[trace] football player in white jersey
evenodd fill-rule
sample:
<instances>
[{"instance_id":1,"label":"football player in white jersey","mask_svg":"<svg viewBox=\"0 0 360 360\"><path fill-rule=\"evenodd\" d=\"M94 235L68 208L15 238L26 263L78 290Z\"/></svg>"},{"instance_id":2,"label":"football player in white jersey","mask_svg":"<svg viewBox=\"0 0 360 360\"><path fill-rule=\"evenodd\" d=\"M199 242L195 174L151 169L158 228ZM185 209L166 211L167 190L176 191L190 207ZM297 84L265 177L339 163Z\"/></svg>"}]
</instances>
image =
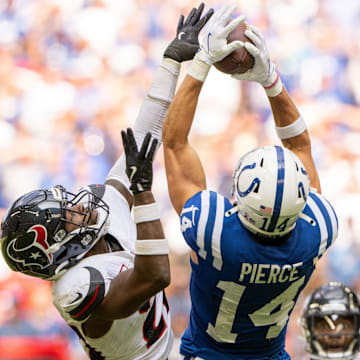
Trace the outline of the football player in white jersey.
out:
<instances>
[{"instance_id":1,"label":"football player in white jersey","mask_svg":"<svg viewBox=\"0 0 360 360\"><path fill-rule=\"evenodd\" d=\"M308 298L300 321L306 341L306 350L309 355L311 360L352 360L356 358L359 351L360 339L360 304L357 295L348 287L340 283L334 282L330 282L314 291Z\"/></svg>"},{"instance_id":2,"label":"football player in white jersey","mask_svg":"<svg viewBox=\"0 0 360 360\"><path fill-rule=\"evenodd\" d=\"M172 336L169 309L163 290L169 284L170 278L168 247L159 218L159 210L151 192L152 176L152 160L161 141L162 125L169 106L173 98L181 62L192 59L198 49L198 34L213 12L212 8L203 16L204 3L197 8L193 8L186 20L182 15L178 24L176 37L165 50L164 57L141 107L133 131L121 132L125 152L114 165L107 177L104 185L88 185L74 195L59 185L47 190L36 190L24 195L14 202L3 218L1 248L5 260L13 270L48 280L53 280L53 301L62 316L78 335L86 352L91 359L124 360L167 359L172 345ZM134 204L134 220L129 212ZM141 145L140 152L136 144ZM150 143L151 136L155 139Z\"/></svg>"},{"instance_id":3,"label":"football player in white jersey","mask_svg":"<svg viewBox=\"0 0 360 360\"><path fill-rule=\"evenodd\" d=\"M304 121L282 83L276 68L269 58L265 40L259 30L250 25L245 34L252 42L227 42L227 35L245 19L242 15L232 19L236 6L224 6L215 12L206 29L200 50L196 55L184 80L174 98L164 124L163 135L165 163L170 199L181 220L181 228L184 238L191 249L191 268L190 292L192 305L189 324L182 338L180 350L187 360L195 358L210 360L286 360L291 359L285 350L286 331L288 320L299 295L310 278L317 262L337 237L338 225L336 215L330 204L321 194L319 178L312 158L310 140ZM267 94L272 110L278 135L284 146L268 146L252 150L241 157L233 175L233 193L236 203L215 192L207 189L205 174L198 156L188 138L202 86L212 65L224 58L238 47L244 47L255 58L254 67L242 74L233 75L236 79L255 81L261 84Z\"/></svg>"}]
</instances>

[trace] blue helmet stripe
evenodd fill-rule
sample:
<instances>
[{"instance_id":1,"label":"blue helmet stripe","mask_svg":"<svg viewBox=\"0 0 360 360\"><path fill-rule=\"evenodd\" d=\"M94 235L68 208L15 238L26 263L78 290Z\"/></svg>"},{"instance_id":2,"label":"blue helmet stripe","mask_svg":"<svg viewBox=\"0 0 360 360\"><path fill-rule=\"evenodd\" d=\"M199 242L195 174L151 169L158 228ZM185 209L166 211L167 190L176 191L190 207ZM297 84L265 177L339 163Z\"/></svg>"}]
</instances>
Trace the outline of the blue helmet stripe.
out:
<instances>
[{"instance_id":1,"label":"blue helmet stripe","mask_svg":"<svg viewBox=\"0 0 360 360\"><path fill-rule=\"evenodd\" d=\"M275 200L274 207L273 215L268 228L267 231L270 232L274 231L280 214L283 196L284 188L285 167L285 163L284 152L283 148L279 146L275 146L277 156L278 168L277 180Z\"/></svg>"}]
</instances>

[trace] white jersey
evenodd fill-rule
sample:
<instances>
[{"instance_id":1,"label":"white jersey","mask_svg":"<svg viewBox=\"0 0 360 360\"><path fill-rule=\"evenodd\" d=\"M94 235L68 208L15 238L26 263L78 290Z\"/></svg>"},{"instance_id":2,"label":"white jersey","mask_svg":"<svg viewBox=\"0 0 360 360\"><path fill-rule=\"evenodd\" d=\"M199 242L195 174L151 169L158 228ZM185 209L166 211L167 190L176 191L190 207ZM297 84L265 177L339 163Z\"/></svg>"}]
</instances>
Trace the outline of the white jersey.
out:
<instances>
[{"instance_id":1,"label":"white jersey","mask_svg":"<svg viewBox=\"0 0 360 360\"><path fill-rule=\"evenodd\" d=\"M169 308L164 293L160 292L154 296L136 312L124 319L114 320L111 328L104 336L94 339L88 337L83 333L82 325L90 316L92 312L108 293L112 279L121 272L134 267L134 255L132 251L136 237L136 227L130 214L128 204L121 194L111 186L101 186L95 188L91 186L91 190L99 196L110 206L110 224L111 246L114 251L119 244L129 251L117 251L87 257L70 269L59 279L54 282L53 291L53 298L54 304L64 319L75 331L79 337L85 351L91 359L98 360L102 359L111 360L166 360L170 351L173 338L171 328Z\"/></svg>"}]
</instances>

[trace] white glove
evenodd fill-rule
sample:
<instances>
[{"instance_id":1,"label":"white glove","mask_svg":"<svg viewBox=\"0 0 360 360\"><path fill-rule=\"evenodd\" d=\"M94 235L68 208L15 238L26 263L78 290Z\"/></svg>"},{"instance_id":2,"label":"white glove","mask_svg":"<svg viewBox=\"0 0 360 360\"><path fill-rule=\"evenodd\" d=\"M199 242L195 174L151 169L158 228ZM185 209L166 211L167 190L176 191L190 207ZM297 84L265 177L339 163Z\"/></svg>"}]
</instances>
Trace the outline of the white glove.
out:
<instances>
[{"instance_id":1,"label":"white glove","mask_svg":"<svg viewBox=\"0 0 360 360\"><path fill-rule=\"evenodd\" d=\"M231 16L237 7L236 5L231 6L225 5L217 11L214 14L210 19L206 28L206 31L200 45L200 51L195 56L195 58L200 60L210 65L211 65L223 59L237 48L243 46L243 42L239 41L234 41L228 44L227 41L227 36L241 23L245 20L245 16L241 15L229 22Z\"/></svg>"},{"instance_id":2,"label":"white glove","mask_svg":"<svg viewBox=\"0 0 360 360\"><path fill-rule=\"evenodd\" d=\"M237 48L244 46L244 43L240 41L234 41L228 44L227 41L227 37L231 31L232 31L241 23L245 20L245 17L242 15L230 21L232 15L237 7L237 5L225 5L214 13L210 19L206 27L206 30L200 45L200 49L195 56L189 71L189 75L201 81L204 81L211 66L215 63L223 59Z\"/></svg>"},{"instance_id":3,"label":"white glove","mask_svg":"<svg viewBox=\"0 0 360 360\"><path fill-rule=\"evenodd\" d=\"M271 62L265 39L262 33L255 26L249 25L249 29L244 33L254 44L246 41L243 45L248 52L254 57L255 61L254 66L246 72L241 74L233 74L232 77L241 80L245 80L258 82L264 87L267 94L270 97L278 95L282 89L282 83L275 65Z\"/></svg>"}]
</instances>

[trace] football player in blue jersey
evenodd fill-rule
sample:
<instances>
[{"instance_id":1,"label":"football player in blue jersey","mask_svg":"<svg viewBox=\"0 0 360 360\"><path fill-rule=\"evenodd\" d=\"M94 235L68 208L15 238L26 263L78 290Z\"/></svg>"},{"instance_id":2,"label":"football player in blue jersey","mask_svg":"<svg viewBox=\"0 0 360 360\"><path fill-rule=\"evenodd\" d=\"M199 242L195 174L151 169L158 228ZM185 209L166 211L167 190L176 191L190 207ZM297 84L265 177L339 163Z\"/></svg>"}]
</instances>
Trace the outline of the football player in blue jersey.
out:
<instances>
[{"instance_id":1,"label":"football player in blue jersey","mask_svg":"<svg viewBox=\"0 0 360 360\"><path fill-rule=\"evenodd\" d=\"M350 288L340 283L332 282L322 286L312 293L307 300L300 322L303 329L306 341L306 350L310 355L311 359L322 360L333 359L354 360L359 350L360 338L360 306L358 297Z\"/></svg>"},{"instance_id":2,"label":"football player in blue jersey","mask_svg":"<svg viewBox=\"0 0 360 360\"><path fill-rule=\"evenodd\" d=\"M321 194L320 183L311 153L310 139L304 121L282 83L275 66L270 60L265 40L259 30L251 25L245 33L254 43L235 41L227 44L227 35L245 19L242 15L230 20L237 6L225 6L216 11L210 20L199 51L192 62L188 73L177 92L164 123L163 134L164 155L169 192L172 203L181 220L181 229L184 237L191 249L191 263L192 269L190 288L192 307L188 326L183 336L180 351L186 360L196 358L209 360L228 359L290 359L285 350L285 336L289 317L300 293L308 281L318 261L337 236L338 221L334 211L329 203ZM236 201L235 205L218 193L207 189L205 175L198 155L189 143L188 137L202 87L211 66L225 57L237 47L245 47L255 58L254 67L243 74L232 75L237 79L255 81L263 85L270 102L278 135L284 147L269 146L252 150L241 157L233 174L233 194Z\"/></svg>"}]
</instances>

